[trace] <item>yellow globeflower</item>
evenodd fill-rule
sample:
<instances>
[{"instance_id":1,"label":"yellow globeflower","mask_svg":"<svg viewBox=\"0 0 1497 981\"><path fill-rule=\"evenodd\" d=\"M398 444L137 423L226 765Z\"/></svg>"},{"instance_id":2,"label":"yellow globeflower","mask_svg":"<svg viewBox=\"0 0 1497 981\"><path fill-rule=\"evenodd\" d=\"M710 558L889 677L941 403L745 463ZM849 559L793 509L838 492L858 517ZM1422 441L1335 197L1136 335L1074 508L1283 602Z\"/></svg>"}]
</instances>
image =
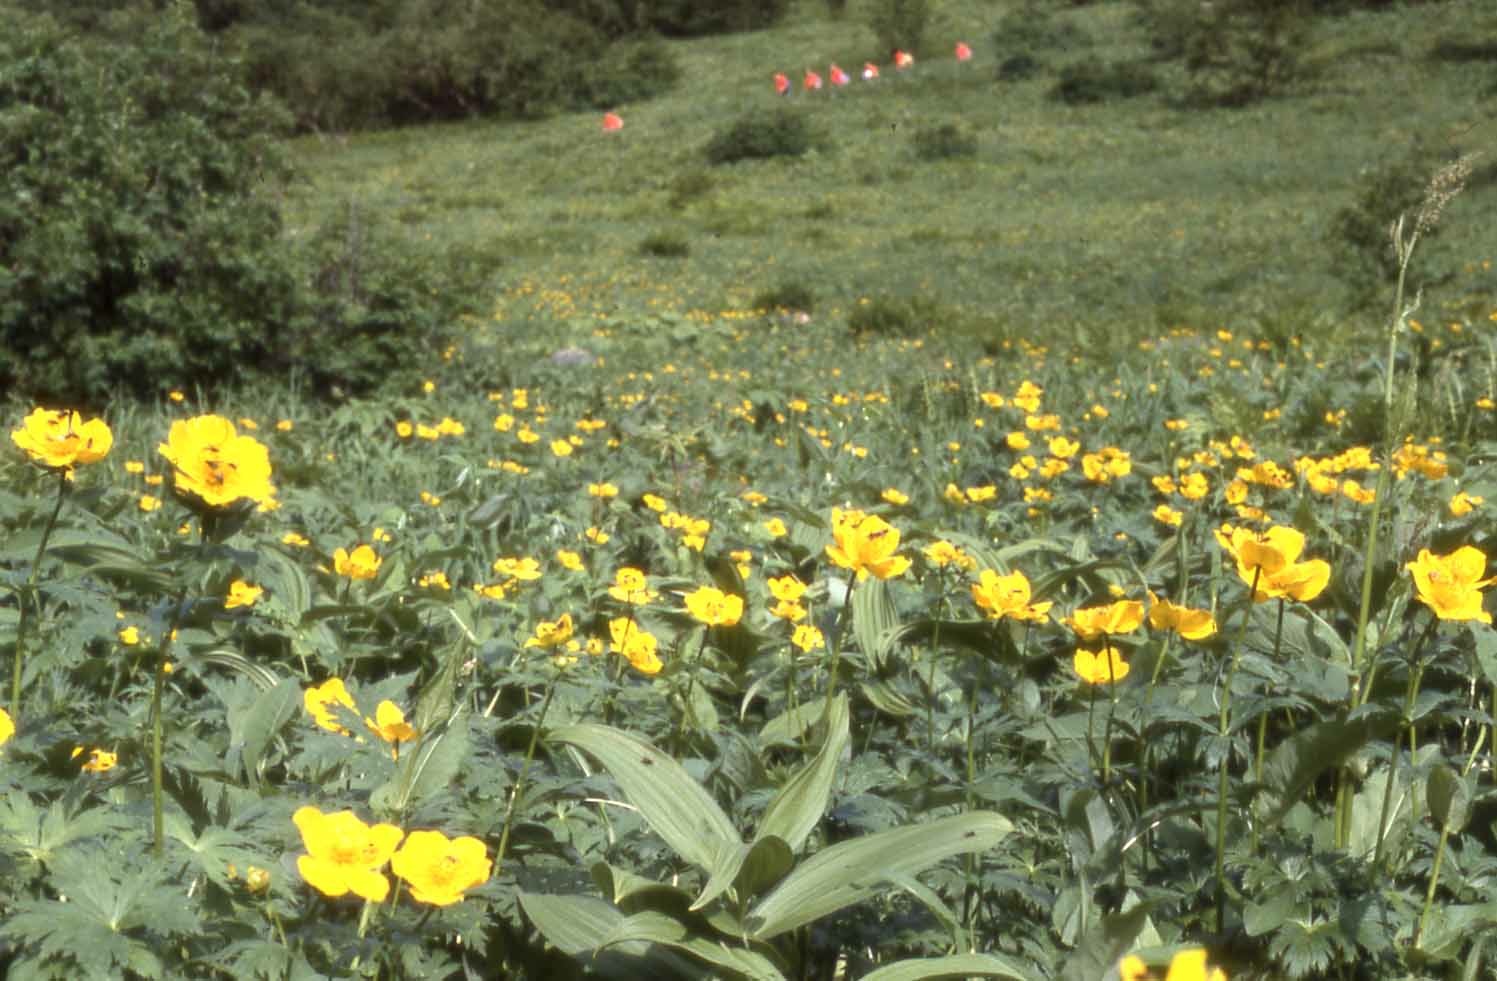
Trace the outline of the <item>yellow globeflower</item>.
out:
<instances>
[{"instance_id":1,"label":"yellow globeflower","mask_svg":"<svg viewBox=\"0 0 1497 981\"><path fill-rule=\"evenodd\" d=\"M1216 633L1217 625L1209 610L1186 608L1161 599L1149 591L1150 606L1148 618L1151 628L1158 630L1173 630L1186 640L1205 640Z\"/></svg>"},{"instance_id":2,"label":"yellow globeflower","mask_svg":"<svg viewBox=\"0 0 1497 981\"><path fill-rule=\"evenodd\" d=\"M979 576L979 582L972 585L971 590L974 601L989 619L997 620L1006 617L1023 621L1047 622L1048 618L1047 612L1053 604L1049 601L1031 604L1031 585L1024 573L1016 571L1010 574L1002 575L991 569L983 569Z\"/></svg>"},{"instance_id":3,"label":"yellow globeflower","mask_svg":"<svg viewBox=\"0 0 1497 981\"><path fill-rule=\"evenodd\" d=\"M533 636L525 641L524 647L554 648L563 645L573 636L574 626L570 613L566 613L553 622L541 621L537 623Z\"/></svg>"},{"instance_id":4,"label":"yellow globeflower","mask_svg":"<svg viewBox=\"0 0 1497 981\"><path fill-rule=\"evenodd\" d=\"M1155 520L1168 526L1178 528L1183 524L1183 512L1171 508L1165 504L1161 503L1154 508L1153 516Z\"/></svg>"},{"instance_id":5,"label":"yellow globeflower","mask_svg":"<svg viewBox=\"0 0 1497 981\"><path fill-rule=\"evenodd\" d=\"M780 577L770 577L766 581L772 596L777 600L790 603L797 603L807 590L807 586L791 573Z\"/></svg>"},{"instance_id":6,"label":"yellow globeflower","mask_svg":"<svg viewBox=\"0 0 1497 981\"><path fill-rule=\"evenodd\" d=\"M351 553L340 547L333 554L335 572L339 575L356 580L372 580L377 573L382 561L381 557L367 544L360 544Z\"/></svg>"},{"instance_id":7,"label":"yellow globeflower","mask_svg":"<svg viewBox=\"0 0 1497 981\"><path fill-rule=\"evenodd\" d=\"M657 598L658 593L649 588L646 574L640 569L626 566L617 569L615 582L608 590L609 595L619 602L634 605L648 603Z\"/></svg>"},{"instance_id":8,"label":"yellow globeflower","mask_svg":"<svg viewBox=\"0 0 1497 981\"><path fill-rule=\"evenodd\" d=\"M224 601L224 609L230 609L253 606L258 599L263 593L263 588L248 583L242 580L235 580L230 585L228 593Z\"/></svg>"},{"instance_id":9,"label":"yellow globeflower","mask_svg":"<svg viewBox=\"0 0 1497 981\"><path fill-rule=\"evenodd\" d=\"M0 745L2 745L14 736L16 729L13 719L3 708L0 708Z\"/></svg>"},{"instance_id":10,"label":"yellow globeflower","mask_svg":"<svg viewBox=\"0 0 1497 981\"><path fill-rule=\"evenodd\" d=\"M76 465L93 463L103 459L112 447L113 439L111 430L103 420L94 417L85 421L77 411L63 411L35 408L11 434L12 441L35 462L50 469L69 471Z\"/></svg>"},{"instance_id":11,"label":"yellow globeflower","mask_svg":"<svg viewBox=\"0 0 1497 981\"><path fill-rule=\"evenodd\" d=\"M1253 600L1260 602L1272 598L1288 598L1306 602L1318 596L1329 582L1330 566L1322 560L1299 561L1305 542L1304 535L1296 529L1286 526L1273 526L1260 535L1252 530L1225 525L1215 533L1219 544L1234 557L1240 578L1250 586L1256 581L1257 587Z\"/></svg>"},{"instance_id":12,"label":"yellow globeflower","mask_svg":"<svg viewBox=\"0 0 1497 981\"><path fill-rule=\"evenodd\" d=\"M251 436L238 434L232 422L215 414L173 422L166 442L159 445L158 450L173 466L174 490L189 503L196 502L211 508L225 508L247 500L263 507L274 505L275 488L271 481L271 468L267 448Z\"/></svg>"},{"instance_id":13,"label":"yellow globeflower","mask_svg":"<svg viewBox=\"0 0 1497 981\"><path fill-rule=\"evenodd\" d=\"M803 624L796 627L791 638L792 644L804 652L809 653L825 646L824 637L821 631L815 626L808 624Z\"/></svg>"},{"instance_id":14,"label":"yellow globeflower","mask_svg":"<svg viewBox=\"0 0 1497 981\"><path fill-rule=\"evenodd\" d=\"M502 577L520 581L535 581L543 577L538 560L532 557L501 557L493 562L492 571Z\"/></svg>"},{"instance_id":15,"label":"yellow globeflower","mask_svg":"<svg viewBox=\"0 0 1497 981\"><path fill-rule=\"evenodd\" d=\"M104 773L114 768L118 761L118 754L98 748L88 749L89 759L81 766L82 772L97 773ZM84 748L80 746L74 748L71 754L71 758L76 758L85 752Z\"/></svg>"},{"instance_id":16,"label":"yellow globeflower","mask_svg":"<svg viewBox=\"0 0 1497 981\"><path fill-rule=\"evenodd\" d=\"M1091 640L1104 636L1113 636L1137 630L1143 621L1143 604L1136 600L1125 600L1106 605L1075 610L1066 622L1083 640Z\"/></svg>"},{"instance_id":17,"label":"yellow globeflower","mask_svg":"<svg viewBox=\"0 0 1497 981\"><path fill-rule=\"evenodd\" d=\"M580 554L575 551L560 548L555 554L555 558L562 567L568 571L579 572L585 571L585 564Z\"/></svg>"},{"instance_id":18,"label":"yellow globeflower","mask_svg":"<svg viewBox=\"0 0 1497 981\"><path fill-rule=\"evenodd\" d=\"M1097 652L1084 648L1079 648L1075 651L1073 659L1074 669L1082 681L1091 684L1106 684L1123 680L1129 672L1130 667L1115 647L1108 645Z\"/></svg>"},{"instance_id":19,"label":"yellow globeflower","mask_svg":"<svg viewBox=\"0 0 1497 981\"><path fill-rule=\"evenodd\" d=\"M346 735L350 732L337 721L337 714L333 706L341 705L351 712L357 712L356 706L341 678L335 677L329 679L321 685L308 688L304 693L304 707L312 716L317 725L329 731Z\"/></svg>"},{"instance_id":20,"label":"yellow globeflower","mask_svg":"<svg viewBox=\"0 0 1497 981\"><path fill-rule=\"evenodd\" d=\"M905 494L896 488L890 487L884 489L881 494L881 499L890 504L896 506L901 506L908 503L909 497Z\"/></svg>"},{"instance_id":21,"label":"yellow globeflower","mask_svg":"<svg viewBox=\"0 0 1497 981\"><path fill-rule=\"evenodd\" d=\"M463 836L450 840L439 831L416 830L412 832L391 858L391 870L410 886L410 895L415 901L435 906L448 906L461 901L465 890L481 885L490 878L492 863L481 840L470 836Z\"/></svg>"},{"instance_id":22,"label":"yellow globeflower","mask_svg":"<svg viewBox=\"0 0 1497 981\"><path fill-rule=\"evenodd\" d=\"M349 810L326 814L311 806L305 806L294 812L293 821L299 830L308 853L298 858L297 867L304 880L326 896L334 899L350 892L370 902L382 902L389 893L389 880L379 871L389 860L404 834L400 828L386 824L367 825Z\"/></svg>"},{"instance_id":23,"label":"yellow globeflower","mask_svg":"<svg viewBox=\"0 0 1497 981\"><path fill-rule=\"evenodd\" d=\"M1486 624L1492 624L1492 616L1483 609L1482 588L1497 581L1497 577L1482 579L1486 566L1486 556L1481 550L1468 545L1442 556L1433 554L1427 549L1422 549L1415 561L1408 563L1406 567L1413 577L1419 600L1427 605L1439 619L1457 621L1476 620Z\"/></svg>"},{"instance_id":24,"label":"yellow globeflower","mask_svg":"<svg viewBox=\"0 0 1497 981\"><path fill-rule=\"evenodd\" d=\"M416 729L407 723L403 712L393 701L383 700L378 704L374 719L365 718L366 726L383 740L392 745L396 754L400 743L412 741L418 738L419 734Z\"/></svg>"},{"instance_id":25,"label":"yellow globeflower","mask_svg":"<svg viewBox=\"0 0 1497 981\"><path fill-rule=\"evenodd\" d=\"M635 669L646 675L657 675L664 667L657 654L658 642L654 635L640 628L638 624L628 617L618 617L609 622L611 640L610 650L625 657Z\"/></svg>"},{"instance_id":26,"label":"yellow globeflower","mask_svg":"<svg viewBox=\"0 0 1497 981\"><path fill-rule=\"evenodd\" d=\"M699 622L709 626L731 626L737 624L741 618L744 607L743 599L736 595L726 593L714 587L704 586L684 596L685 605L691 616Z\"/></svg>"},{"instance_id":27,"label":"yellow globeflower","mask_svg":"<svg viewBox=\"0 0 1497 981\"><path fill-rule=\"evenodd\" d=\"M833 544L826 546L826 553L833 563L856 574L859 582L871 575L881 580L901 576L911 566L911 559L893 554L899 549L900 532L879 517L854 510L845 512L834 507L832 514Z\"/></svg>"},{"instance_id":28,"label":"yellow globeflower","mask_svg":"<svg viewBox=\"0 0 1497 981\"><path fill-rule=\"evenodd\" d=\"M1472 495L1464 491L1460 491L1451 498L1448 504L1449 509L1452 515L1458 517L1464 517L1483 504L1485 499L1480 496Z\"/></svg>"}]
</instances>

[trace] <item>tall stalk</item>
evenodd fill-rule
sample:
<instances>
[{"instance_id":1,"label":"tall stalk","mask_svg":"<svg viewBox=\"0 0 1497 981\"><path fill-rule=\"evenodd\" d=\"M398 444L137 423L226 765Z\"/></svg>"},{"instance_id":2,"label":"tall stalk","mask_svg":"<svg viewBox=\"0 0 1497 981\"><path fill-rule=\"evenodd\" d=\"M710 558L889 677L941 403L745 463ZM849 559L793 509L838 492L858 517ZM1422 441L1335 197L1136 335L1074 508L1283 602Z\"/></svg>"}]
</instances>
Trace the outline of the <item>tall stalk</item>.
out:
<instances>
[{"instance_id":1,"label":"tall stalk","mask_svg":"<svg viewBox=\"0 0 1497 981\"><path fill-rule=\"evenodd\" d=\"M22 715L21 691L22 687L25 635L31 609L34 604L40 614L40 603L36 595L36 584L40 568L50 536L55 527L69 484L69 472L61 469L58 473L58 490L53 509L44 528L25 584L18 596L18 617L14 655L10 713L14 722L19 723Z\"/></svg>"},{"instance_id":2,"label":"tall stalk","mask_svg":"<svg viewBox=\"0 0 1497 981\"><path fill-rule=\"evenodd\" d=\"M1223 687L1219 715L1219 738L1222 744L1218 786L1215 867L1214 871L1217 909L1216 926L1218 935L1225 934L1225 913L1226 895L1224 861L1226 841L1227 799L1231 751L1230 746L1230 721L1232 688L1240 661L1240 655L1254 603L1261 574L1261 566L1254 568L1254 575L1248 593L1248 602L1233 646L1232 657Z\"/></svg>"}]
</instances>

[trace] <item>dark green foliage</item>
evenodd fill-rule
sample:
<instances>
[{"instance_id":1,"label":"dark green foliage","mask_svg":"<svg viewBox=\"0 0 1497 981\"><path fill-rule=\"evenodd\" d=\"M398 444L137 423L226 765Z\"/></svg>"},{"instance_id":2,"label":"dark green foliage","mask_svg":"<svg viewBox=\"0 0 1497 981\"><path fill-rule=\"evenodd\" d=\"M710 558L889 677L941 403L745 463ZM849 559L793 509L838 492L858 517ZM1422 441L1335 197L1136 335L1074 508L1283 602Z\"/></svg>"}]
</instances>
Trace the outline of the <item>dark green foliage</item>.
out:
<instances>
[{"instance_id":1,"label":"dark green foliage","mask_svg":"<svg viewBox=\"0 0 1497 981\"><path fill-rule=\"evenodd\" d=\"M713 136L705 150L708 162L717 165L752 159L768 159L778 157L796 157L804 155L811 147L811 131L803 115L792 110L780 108L771 110L753 110L743 115Z\"/></svg>"},{"instance_id":2,"label":"dark green foliage","mask_svg":"<svg viewBox=\"0 0 1497 981\"><path fill-rule=\"evenodd\" d=\"M816 297L814 287L802 279L782 280L772 287L762 291L753 298L751 305L754 309L798 311L810 312L815 309Z\"/></svg>"},{"instance_id":3,"label":"dark green foliage","mask_svg":"<svg viewBox=\"0 0 1497 981\"><path fill-rule=\"evenodd\" d=\"M930 12L928 0L873 0L869 13L869 24L882 48L891 51L898 49L919 53L928 24Z\"/></svg>"},{"instance_id":4,"label":"dark green foliage","mask_svg":"<svg viewBox=\"0 0 1497 981\"><path fill-rule=\"evenodd\" d=\"M1090 44L1091 40L1081 28L1055 10L1051 4L1036 3L1032 0L1007 11L999 20L990 41L993 51L999 55L1010 57L1025 56L1038 60L1054 54L1072 54Z\"/></svg>"},{"instance_id":5,"label":"dark green foliage","mask_svg":"<svg viewBox=\"0 0 1497 981\"><path fill-rule=\"evenodd\" d=\"M649 26L667 36L697 36L768 28L774 25L789 8L789 0L657 0L647 5Z\"/></svg>"},{"instance_id":6,"label":"dark green foliage","mask_svg":"<svg viewBox=\"0 0 1497 981\"><path fill-rule=\"evenodd\" d=\"M702 170L690 170L676 174L669 183L669 205L672 209L681 210L710 192L716 184L710 172Z\"/></svg>"},{"instance_id":7,"label":"dark green foliage","mask_svg":"<svg viewBox=\"0 0 1497 981\"><path fill-rule=\"evenodd\" d=\"M293 367L318 394L335 398L369 394L383 388L399 390L403 384L416 382L442 356L462 315L473 312L472 302L490 283L497 260L482 255L423 252L399 244L378 218L371 218L351 204L337 219L318 231L305 245L300 258L308 280L289 353Z\"/></svg>"},{"instance_id":8,"label":"dark green foliage","mask_svg":"<svg viewBox=\"0 0 1497 981\"><path fill-rule=\"evenodd\" d=\"M660 258L684 258L690 255L690 245L687 239L678 233L670 232L655 232L643 239L638 246L639 254Z\"/></svg>"},{"instance_id":9,"label":"dark green foliage","mask_svg":"<svg viewBox=\"0 0 1497 981\"><path fill-rule=\"evenodd\" d=\"M263 182L282 173L273 138L280 117L264 100L250 97L192 24L170 12L117 22L118 30L137 39L131 47L74 39L51 19L0 7L0 307L0 385L34 396L97 402L116 387L144 395L174 386L231 380L247 367L269 368L276 361L294 302L295 278L280 246L280 218Z\"/></svg>"},{"instance_id":10,"label":"dark green foliage","mask_svg":"<svg viewBox=\"0 0 1497 981\"><path fill-rule=\"evenodd\" d=\"M1134 62L1106 62L1082 61L1067 66L1060 72L1060 78L1050 92L1051 97L1071 105L1097 103L1111 100L1133 98L1154 91L1158 86L1158 80L1154 72L1146 65Z\"/></svg>"},{"instance_id":11,"label":"dark green foliage","mask_svg":"<svg viewBox=\"0 0 1497 981\"><path fill-rule=\"evenodd\" d=\"M1242 106L1279 93L1301 73L1301 55L1307 41L1311 13L1307 0L1225 0L1206 6L1194 0L1154 0L1144 10L1144 21L1154 49L1161 58L1182 60L1188 77L1182 96L1186 103L1205 106Z\"/></svg>"},{"instance_id":12,"label":"dark green foliage","mask_svg":"<svg viewBox=\"0 0 1497 981\"><path fill-rule=\"evenodd\" d=\"M848 315L848 325L855 333L884 336L908 336L920 333L940 325L942 309L939 303L921 296L904 296L885 295L869 298L866 302L860 301Z\"/></svg>"},{"instance_id":13,"label":"dark green foliage","mask_svg":"<svg viewBox=\"0 0 1497 981\"><path fill-rule=\"evenodd\" d=\"M971 157L976 155L978 144L977 137L966 124L956 121L948 121L943 123L922 125L912 134L912 144L918 158L927 161Z\"/></svg>"}]
</instances>

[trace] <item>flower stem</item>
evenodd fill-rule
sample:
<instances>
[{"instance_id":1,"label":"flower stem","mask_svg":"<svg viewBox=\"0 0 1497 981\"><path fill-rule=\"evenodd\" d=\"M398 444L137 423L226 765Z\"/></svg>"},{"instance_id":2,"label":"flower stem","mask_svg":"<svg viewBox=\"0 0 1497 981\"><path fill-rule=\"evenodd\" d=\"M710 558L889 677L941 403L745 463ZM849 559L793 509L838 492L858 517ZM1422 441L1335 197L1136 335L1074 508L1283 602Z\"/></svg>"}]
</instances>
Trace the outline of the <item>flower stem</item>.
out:
<instances>
[{"instance_id":1,"label":"flower stem","mask_svg":"<svg viewBox=\"0 0 1497 981\"><path fill-rule=\"evenodd\" d=\"M1410 653L1410 675L1406 690L1403 723L1410 731L1410 764L1412 768L1414 751L1412 734L1413 722L1412 715L1424 669L1420 657L1423 648L1428 641L1439 621L1437 617L1431 615L1430 622ZM1397 737L1390 743L1388 771L1377 831L1377 842L1374 855L1374 867L1381 866L1385 853L1386 840L1401 740Z\"/></svg>"},{"instance_id":2,"label":"flower stem","mask_svg":"<svg viewBox=\"0 0 1497 981\"><path fill-rule=\"evenodd\" d=\"M1257 588L1261 574L1261 566L1256 566L1248 594L1248 603L1238 630L1227 675L1222 692L1219 716L1219 738L1222 744L1218 786L1215 869L1216 899L1216 930L1219 935L1225 935L1226 893L1224 861L1226 842L1227 804L1231 750L1230 743L1230 715L1233 685L1240 661L1240 657L1247 626L1257 594Z\"/></svg>"},{"instance_id":3,"label":"flower stem","mask_svg":"<svg viewBox=\"0 0 1497 981\"><path fill-rule=\"evenodd\" d=\"M505 813L503 828L493 864L496 873L502 868L513 825L513 815L533 761L546 715L561 675L558 673L551 681L548 686L532 731L520 772L512 789Z\"/></svg>"},{"instance_id":4,"label":"flower stem","mask_svg":"<svg viewBox=\"0 0 1497 981\"><path fill-rule=\"evenodd\" d=\"M43 530L25 585L18 596L18 617L14 656L10 715L19 724L22 714L21 694L24 654L24 639L32 603L40 615L40 602L36 596L35 587L41 563L51 534L55 527L68 487L68 472L63 470L59 472L58 493L53 509Z\"/></svg>"}]
</instances>

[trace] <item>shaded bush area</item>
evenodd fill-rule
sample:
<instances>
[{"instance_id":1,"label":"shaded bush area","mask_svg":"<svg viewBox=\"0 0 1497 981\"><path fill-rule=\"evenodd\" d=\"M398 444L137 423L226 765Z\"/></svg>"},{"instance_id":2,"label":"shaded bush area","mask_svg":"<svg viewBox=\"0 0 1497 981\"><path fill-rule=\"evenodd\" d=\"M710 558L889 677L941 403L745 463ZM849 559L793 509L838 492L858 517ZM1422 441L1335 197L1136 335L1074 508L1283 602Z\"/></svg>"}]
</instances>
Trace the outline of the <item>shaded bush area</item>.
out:
<instances>
[{"instance_id":1,"label":"shaded bush area","mask_svg":"<svg viewBox=\"0 0 1497 981\"><path fill-rule=\"evenodd\" d=\"M810 148L812 140L810 128L801 114L789 109L778 108L771 110L754 110L742 116L714 134L705 150L708 161L716 166L743 160L803 156Z\"/></svg>"},{"instance_id":2,"label":"shaded bush area","mask_svg":"<svg viewBox=\"0 0 1497 981\"><path fill-rule=\"evenodd\" d=\"M1143 9L1142 16L1156 54L1163 59L1182 61L1186 72L1185 89L1179 94L1186 103L1205 106L1242 106L1277 94L1302 73L1301 57L1307 45L1313 10L1310 0L1222 0L1211 5L1194 0L1152 0Z\"/></svg>"},{"instance_id":3,"label":"shaded bush area","mask_svg":"<svg viewBox=\"0 0 1497 981\"><path fill-rule=\"evenodd\" d=\"M925 124L917 128L912 135L912 145L918 158L927 161L972 157L976 155L978 144L977 135L962 121L947 121L942 123Z\"/></svg>"},{"instance_id":4,"label":"shaded bush area","mask_svg":"<svg viewBox=\"0 0 1497 981\"><path fill-rule=\"evenodd\" d=\"M1050 92L1052 98L1070 105L1098 103L1118 99L1134 98L1154 91L1158 86L1158 78L1149 66L1132 62L1099 62L1085 61L1066 66L1060 73L1059 79Z\"/></svg>"},{"instance_id":5,"label":"shaded bush area","mask_svg":"<svg viewBox=\"0 0 1497 981\"><path fill-rule=\"evenodd\" d=\"M652 97L675 83L680 73L673 57L652 31L687 33L767 24L779 16L784 4L750 4L646 4L628 0L281 0L196 0L199 24L242 58L246 80L255 90L272 92L290 107L299 130L344 130L485 115L525 118L563 109L601 108ZM162 4L143 0L15 0L30 10L47 12L86 32L109 32L109 19L124 9L151 9Z\"/></svg>"},{"instance_id":6,"label":"shaded bush area","mask_svg":"<svg viewBox=\"0 0 1497 981\"><path fill-rule=\"evenodd\" d=\"M355 220L340 221L297 249L287 248L274 192L288 176L274 140L286 121L271 101L250 94L196 26L176 13L112 16L114 28L135 41L123 46L82 38L52 20L0 6L0 387L34 398L94 406L115 395L154 397L166 389L300 375L326 394L361 392L428 358L473 292L467 285L488 270L403 254L380 244Z\"/></svg>"}]
</instances>

